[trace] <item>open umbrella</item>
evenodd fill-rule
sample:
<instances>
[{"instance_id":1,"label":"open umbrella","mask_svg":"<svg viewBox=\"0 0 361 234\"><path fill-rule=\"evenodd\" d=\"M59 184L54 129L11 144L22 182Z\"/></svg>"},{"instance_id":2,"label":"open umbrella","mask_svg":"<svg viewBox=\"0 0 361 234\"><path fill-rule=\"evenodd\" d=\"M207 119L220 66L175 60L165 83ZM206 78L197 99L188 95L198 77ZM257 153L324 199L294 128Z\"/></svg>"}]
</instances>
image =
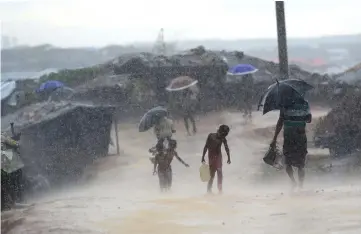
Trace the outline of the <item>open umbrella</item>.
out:
<instances>
[{"instance_id":1,"label":"open umbrella","mask_svg":"<svg viewBox=\"0 0 361 234\"><path fill-rule=\"evenodd\" d=\"M278 110L282 107L286 107L292 105L296 103L302 103L305 101L304 98L305 93L314 87L302 80L294 79L289 79L270 85L265 94L261 98L258 107L259 108L263 105L263 115L270 111L274 110Z\"/></svg>"},{"instance_id":2,"label":"open umbrella","mask_svg":"<svg viewBox=\"0 0 361 234\"><path fill-rule=\"evenodd\" d=\"M48 101L57 101L66 100L70 98L74 95L75 91L71 88L63 86L63 87L58 88L52 92L51 93L48 99Z\"/></svg>"},{"instance_id":3,"label":"open umbrella","mask_svg":"<svg viewBox=\"0 0 361 234\"><path fill-rule=\"evenodd\" d=\"M174 91L180 91L191 87L197 84L198 82L199 81L195 80L188 76L181 76L172 80L168 86L167 85L166 90L171 92Z\"/></svg>"},{"instance_id":4,"label":"open umbrella","mask_svg":"<svg viewBox=\"0 0 361 234\"><path fill-rule=\"evenodd\" d=\"M168 115L168 112L166 108L159 106L154 108L153 108L146 113L145 114L140 121L139 126L139 132L144 132L148 130L154 126L159 120L160 118Z\"/></svg>"},{"instance_id":5,"label":"open umbrella","mask_svg":"<svg viewBox=\"0 0 361 234\"><path fill-rule=\"evenodd\" d=\"M250 74L254 73L258 71L258 69L253 66L249 64L239 64L237 65L232 67L228 70L227 75L243 75Z\"/></svg>"},{"instance_id":6,"label":"open umbrella","mask_svg":"<svg viewBox=\"0 0 361 234\"><path fill-rule=\"evenodd\" d=\"M62 82L55 80L49 80L51 81L47 81L41 84L39 88L36 90L37 92L50 91L56 90L58 88L66 86Z\"/></svg>"}]
</instances>

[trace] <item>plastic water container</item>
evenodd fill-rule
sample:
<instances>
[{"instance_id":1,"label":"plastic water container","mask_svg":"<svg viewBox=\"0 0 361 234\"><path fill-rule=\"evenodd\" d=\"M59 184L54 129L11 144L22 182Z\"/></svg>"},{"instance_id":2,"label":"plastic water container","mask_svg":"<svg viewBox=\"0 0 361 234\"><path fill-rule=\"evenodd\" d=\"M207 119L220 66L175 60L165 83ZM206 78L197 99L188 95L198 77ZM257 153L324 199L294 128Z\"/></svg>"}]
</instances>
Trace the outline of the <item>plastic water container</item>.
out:
<instances>
[{"instance_id":1,"label":"plastic water container","mask_svg":"<svg viewBox=\"0 0 361 234\"><path fill-rule=\"evenodd\" d=\"M200 174L200 178L202 182L208 182L210 179L211 178L210 173L209 165L205 164L202 164L199 169Z\"/></svg>"}]
</instances>

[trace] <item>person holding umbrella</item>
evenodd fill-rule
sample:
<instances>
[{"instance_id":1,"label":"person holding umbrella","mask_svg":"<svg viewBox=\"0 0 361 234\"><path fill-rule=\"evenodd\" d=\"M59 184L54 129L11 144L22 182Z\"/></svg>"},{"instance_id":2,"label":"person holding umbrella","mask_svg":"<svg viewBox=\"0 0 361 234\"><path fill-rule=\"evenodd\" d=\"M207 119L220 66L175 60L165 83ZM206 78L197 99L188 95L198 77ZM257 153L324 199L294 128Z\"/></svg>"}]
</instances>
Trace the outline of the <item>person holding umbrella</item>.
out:
<instances>
[{"instance_id":1,"label":"person holding umbrella","mask_svg":"<svg viewBox=\"0 0 361 234\"><path fill-rule=\"evenodd\" d=\"M182 112L183 117L186 130L189 136L190 134L188 120L192 123L194 135L197 131L196 125L194 117L195 109L196 109L198 89L196 85L199 82L187 76L181 76L172 80L166 88L167 92L175 92L179 94L180 100L177 104Z\"/></svg>"},{"instance_id":2,"label":"person holding umbrella","mask_svg":"<svg viewBox=\"0 0 361 234\"><path fill-rule=\"evenodd\" d=\"M146 113L144 115L140 121L139 128L139 132L143 132L147 131L153 127L154 127L154 134L156 135L158 143L163 144L166 139L169 141L172 137L172 134L175 133L173 122L168 116L169 116L168 110L163 107L159 106L158 106L151 109ZM151 153L155 154L156 152L156 147L152 147L149 151ZM153 161L153 159L150 160Z\"/></svg>"},{"instance_id":3,"label":"person holding umbrella","mask_svg":"<svg viewBox=\"0 0 361 234\"><path fill-rule=\"evenodd\" d=\"M291 180L293 188L297 186L297 183L294 177L292 167L296 167L298 170L299 183L299 187L302 188L304 183L305 171L304 169L305 165L306 156L308 152L307 149L306 123L311 123L312 118L307 101L302 102L304 103L295 103L291 106L286 106L281 109L279 118L277 122L274 136L270 145L273 149L276 145L277 138L283 127L284 129L284 137L283 152L285 161L286 171L288 175Z\"/></svg>"},{"instance_id":4,"label":"person holding umbrella","mask_svg":"<svg viewBox=\"0 0 361 234\"><path fill-rule=\"evenodd\" d=\"M241 100L238 104L239 110L243 112L243 116L246 118L252 118L252 104L254 85L254 81L253 74L259 70L250 64L239 64L230 68L227 73L229 77L228 82L232 83L233 87L237 87L237 93L242 93Z\"/></svg>"},{"instance_id":5,"label":"person holding umbrella","mask_svg":"<svg viewBox=\"0 0 361 234\"><path fill-rule=\"evenodd\" d=\"M243 91L243 100L242 107L244 114L244 118L248 118L251 119L252 117L252 104L254 85L254 79L252 75L253 74L245 74L243 78L241 83Z\"/></svg>"},{"instance_id":6,"label":"person holding umbrella","mask_svg":"<svg viewBox=\"0 0 361 234\"><path fill-rule=\"evenodd\" d=\"M171 139L174 132L175 134L176 130L174 129L174 125L172 120L167 116L164 116L159 119L159 121L155 124L154 129L154 134L156 135L158 142L158 143L163 144L164 142L164 140L168 140L168 143Z\"/></svg>"},{"instance_id":7,"label":"person holding umbrella","mask_svg":"<svg viewBox=\"0 0 361 234\"><path fill-rule=\"evenodd\" d=\"M57 90L65 87L65 85L63 82L55 80L48 80L40 85L40 87L35 90L40 96L43 99L48 99L53 92Z\"/></svg>"},{"instance_id":8,"label":"person holding umbrella","mask_svg":"<svg viewBox=\"0 0 361 234\"><path fill-rule=\"evenodd\" d=\"M193 134L196 134L197 130L196 123L194 118L194 114L196 106L196 95L189 89L185 89L187 90L183 90L182 97L182 107L184 123L186 130L188 135L191 135L189 130L189 126L188 119L191 123L193 128Z\"/></svg>"},{"instance_id":9,"label":"person holding umbrella","mask_svg":"<svg viewBox=\"0 0 361 234\"><path fill-rule=\"evenodd\" d=\"M284 137L283 152L286 171L292 183L292 188L296 188L297 184L293 172L293 167L297 167L298 171L299 182L298 186L302 189L305 176L305 171L304 169L307 152L306 123L310 123L312 120L309 104L304 98L305 92L313 88L312 86L301 80L284 80L286 81L278 82L270 86L267 92L262 99L264 108L263 112L264 114L269 111L278 109L280 112L279 118L276 125L275 133L270 145L271 149L276 150L276 146L277 138L283 127L284 131Z\"/></svg>"}]
</instances>

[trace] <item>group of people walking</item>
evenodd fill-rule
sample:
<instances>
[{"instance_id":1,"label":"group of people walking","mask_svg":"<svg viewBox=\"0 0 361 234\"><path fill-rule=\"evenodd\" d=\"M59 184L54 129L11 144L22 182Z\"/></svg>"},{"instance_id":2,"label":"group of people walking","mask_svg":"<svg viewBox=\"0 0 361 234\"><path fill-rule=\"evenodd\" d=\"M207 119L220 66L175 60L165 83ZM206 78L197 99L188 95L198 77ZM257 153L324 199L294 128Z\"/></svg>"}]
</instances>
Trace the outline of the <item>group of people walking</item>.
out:
<instances>
[{"instance_id":1,"label":"group of people walking","mask_svg":"<svg viewBox=\"0 0 361 234\"><path fill-rule=\"evenodd\" d=\"M154 166L153 169L153 175L158 174L160 187L161 191L168 191L172 185L172 169L171 164L174 158L174 157L185 166L190 167L183 159L182 160L176 150L177 146L177 142L171 138L170 133L175 132L171 120L166 117L163 117L161 123L168 125L166 128L162 128L162 130L167 130L169 134L158 134L158 136L163 136L167 135L167 138L159 138L157 144L149 151L156 156L151 160ZM206 164L205 156L208 151L208 163L210 171L210 179L208 182L207 189L208 193L212 192L213 179L217 173L217 183L219 192L222 193L223 174L222 169L223 162L221 148L223 144L227 154L227 163L231 164L230 153L226 137L229 133L230 129L227 125L221 125L216 133L210 133L207 138L203 151L201 162ZM164 148L164 140L168 140L168 147ZM159 128L158 125L155 129Z\"/></svg>"},{"instance_id":2,"label":"group of people walking","mask_svg":"<svg viewBox=\"0 0 361 234\"><path fill-rule=\"evenodd\" d=\"M172 138L173 134L176 132L173 121L168 114L160 118L153 127L154 133L157 139L157 144L148 151L154 156L150 158L153 165L153 174L159 176L159 183L161 191L166 191L170 189L172 185L172 169L171 164L174 158L181 162L184 166L189 167L189 164L183 161L177 152L177 141ZM231 163L230 159L229 150L226 138L229 132L229 127L223 124L216 133L210 133L207 138L201 161L205 164L205 155L208 150L208 155L211 179L208 184L208 191L211 192L214 177L217 173L218 183L218 187L221 192L222 189L222 183L223 179L222 168L222 162L221 147L224 143L228 157L228 163ZM198 103L196 94L190 88L180 91L178 97L180 97L176 106L182 114L186 131L188 135L197 134L197 129L194 114ZM190 121L192 129L188 126Z\"/></svg>"},{"instance_id":3,"label":"group of people walking","mask_svg":"<svg viewBox=\"0 0 361 234\"><path fill-rule=\"evenodd\" d=\"M270 144L270 150L275 151L278 136L282 129L284 137L282 163L285 167L287 173L292 183L292 188L298 187L302 188L305 176L305 166L306 156L308 152L307 149L306 124L311 122L312 118L308 102L302 98L298 100L292 100L287 104L280 106L280 115L276 127L274 136ZM159 178L160 187L162 191L169 190L172 184L172 174L171 163L174 157L188 168L190 166L179 157L176 150L177 146L177 142L172 139L172 135L175 131L172 120L164 116L154 128L158 140L157 144L151 151L155 156L152 162L154 163L153 174L158 174ZM227 163L231 164L230 152L226 137L227 137L231 129L226 125L221 125L215 133L210 133L207 138L203 151L201 162L206 164L205 156L208 151L208 161L210 176L207 187L207 191L211 194L214 178L217 173L217 186L220 193L222 193L223 173L222 169L223 159L221 149L223 144L227 155ZM298 183L294 177L293 168L298 168ZM270 164L276 167L277 162L274 158ZM168 147L166 150L163 143L166 139L168 142Z\"/></svg>"}]
</instances>

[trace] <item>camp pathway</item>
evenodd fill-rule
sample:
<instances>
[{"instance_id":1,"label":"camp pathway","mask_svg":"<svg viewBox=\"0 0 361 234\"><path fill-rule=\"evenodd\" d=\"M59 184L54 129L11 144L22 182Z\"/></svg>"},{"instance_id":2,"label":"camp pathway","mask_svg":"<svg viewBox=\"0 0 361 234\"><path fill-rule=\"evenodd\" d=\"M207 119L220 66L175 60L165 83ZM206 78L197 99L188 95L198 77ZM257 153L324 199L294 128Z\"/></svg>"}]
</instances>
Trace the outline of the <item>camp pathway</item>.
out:
<instances>
[{"instance_id":1,"label":"camp pathway","mask_svg":"<svg viewBox=\"0 0 361 234\"><path fill-rule=\"evenodd\" d=\"M156 143L152 132L138 133L135 124L121 124L119 134L122 151L121 156L108 158L99 165L92 181L85 186L59 191L38 200L33 207L13 212L12 219L22 219L20 224L8 233L62 233L66 234L77 233L133 233L161 234L166 233L181 234L219 233L238 234L242 233L313 234L346 234L361 233L361 182L329 183L312 182L313 178L309 178L304 190L290 193L288 179L284 176L276 183L254 183L252 179L260 170L262 163L261 151L267 148L268 138L255 134L251 134L254 130L266 128L278 121L276 113L265 116L255 113L253 123L245 124L240 113L223 112L208 115L198 119L199 131L195 136L186 136L182 121L176 122L179 155L192 167L186 168L175 160L173 164L174 177L172 191L167 194L159 194L158 177L152 175L152 168L147 150ZM206 184L200 181L199 170L201 154L208 133L215 131L220 124L230 124L231 130L228 140L232 155L232 165L224 165L224 195L218 195L216 189L214 195L206 195Z\"/></svg>"}]
</instances>

